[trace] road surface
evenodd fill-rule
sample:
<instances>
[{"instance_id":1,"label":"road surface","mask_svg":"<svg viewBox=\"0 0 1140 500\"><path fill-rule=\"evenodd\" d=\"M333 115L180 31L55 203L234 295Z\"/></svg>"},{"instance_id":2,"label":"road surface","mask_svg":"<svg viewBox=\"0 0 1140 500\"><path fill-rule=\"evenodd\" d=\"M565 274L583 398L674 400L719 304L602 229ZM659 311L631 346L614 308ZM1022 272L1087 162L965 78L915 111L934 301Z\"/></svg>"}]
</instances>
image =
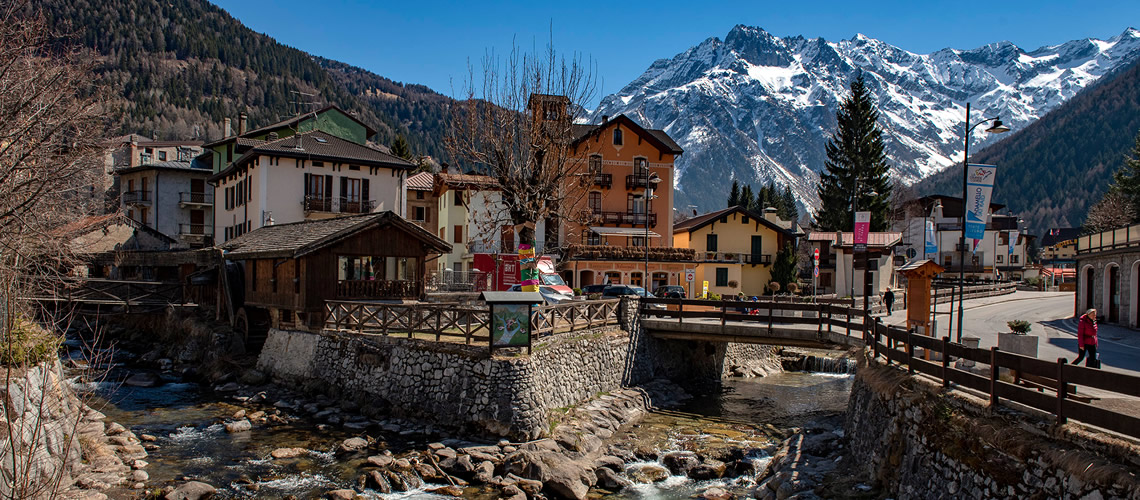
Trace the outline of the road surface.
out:
<instances>
[{"instance_id":1,"label":"road surface","mask_svg":"<svg viewBox=\"0 0 1140 500\"><path fill-rule=\"evenodd\" d=\"M980 347L987 348L997 345L999 332L1008 332L1007 322L1016 318L1032 322L1030 334L1040 336L1038 358L1053 361L1059 358L1067 358L1070 362L1078 356L1076 336L1077 320L1073 315L1074 305L1074 292L1046 292L1019 291L1008 295L965 300L965 320L963 334L980 337ZM1104 369L1125 371L1140 375L1140 331L1118 326L1100 323L1098 331L1099 344L1098 348ZM946 335L949 324L949 304L938 304L938 336ZM905 324L905 311L895 311L886 322L896 325ZM957 338L955 331L950 338ZM958 313L955 308L955 323Z\"/></svg>"}]
</instances>

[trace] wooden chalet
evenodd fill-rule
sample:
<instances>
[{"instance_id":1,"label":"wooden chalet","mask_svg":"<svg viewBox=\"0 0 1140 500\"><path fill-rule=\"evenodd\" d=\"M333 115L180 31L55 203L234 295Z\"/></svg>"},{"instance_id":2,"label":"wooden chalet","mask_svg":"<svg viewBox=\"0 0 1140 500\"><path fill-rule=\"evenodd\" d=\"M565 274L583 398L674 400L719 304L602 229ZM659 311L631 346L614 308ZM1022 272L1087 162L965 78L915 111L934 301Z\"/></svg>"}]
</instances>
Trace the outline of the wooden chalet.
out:
<instances>
[{"instance_id":1,"label":"wooden chalet","mask_svg":"<svg viewBox=\"0 0 1140 500\"><path fill-rule=\"evenodd\" d=\"M325 303L329 300L389 300L420 299L424 294L425 261L431 256L450 252L451 246L426 230L390 211L378 213L265 226L233 239L222 245L227 260L241 263L244 285L229 283L231 289L244 289L243 305L237 313L250 323L278 327L319 328L324 319Z\"/></svg>"}]
</instances>

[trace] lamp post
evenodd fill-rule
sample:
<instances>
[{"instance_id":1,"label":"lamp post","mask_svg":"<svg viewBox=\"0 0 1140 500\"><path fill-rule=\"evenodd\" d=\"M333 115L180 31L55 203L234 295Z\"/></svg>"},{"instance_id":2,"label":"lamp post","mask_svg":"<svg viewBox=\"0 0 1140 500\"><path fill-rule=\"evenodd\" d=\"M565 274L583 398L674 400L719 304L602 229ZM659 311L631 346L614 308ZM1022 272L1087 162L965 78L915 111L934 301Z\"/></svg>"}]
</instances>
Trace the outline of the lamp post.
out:
<instances>
[{"instance_id":1,"label":"lamp post","mask_svg":"<svg viewBox=\"0 0 1140 500\"><path fill-rule=\"evenodd\" d=\"M970 121L970 103L967 101L966 108L963 166L962 191L961 233L959 245L960 267L958 303L958 322L956 336L956 341L961 344L963 327L963 300L965 277L965 251L966 247L965 228L967 201L968 149L970 140L970 134L974 128L992 121L993 125L984 131L991 133L1003 133L1011 131L1008 127L1004 126L999 117L985 119L971 126Z\"/></svg>"},{"instance_id":2,"label":"lamp post","mask_svg":"<svg viewBox=\"0 0 1140 500\"><path fill-rule=\"evenodd\" d=\"M855 298L854 291L854 285L855 265L856 255L854 238L855 234L855 219L857 211L857 204L861 180L856 173L852 201L852 219L853 223L852 232L853 237L852 244L852 254L850 274L850 291L853 307ZM864 310L868 309L868 299L865 293L864 302ZM877 192L873 190L866 194L873 197L877 196ZM866 258L867 251L866 248L863 253ZM842 241L841 232L840 233L840 243ZM864 258L865 262L869 259ZM866 274L866 265L864 273Z\"/></svg>"},{"instance_id":3,"label":"lamp post","mask_svg":"<svg viewBox=\"0 0 1140 500\"><path fill-rule=\"evenodd\" d=\"M653 194L655 187L661 180L655 173L651 174L647 165L644 170L645 178L645 183L644 204L643 209L645 234L643 243L644 247L644 251L645 265L643 277L643 287L647 294L650 293L651 281L649 270L649 257L648 253L649 243L649 203L658 197Z\"/></svg>"}]
</instances>

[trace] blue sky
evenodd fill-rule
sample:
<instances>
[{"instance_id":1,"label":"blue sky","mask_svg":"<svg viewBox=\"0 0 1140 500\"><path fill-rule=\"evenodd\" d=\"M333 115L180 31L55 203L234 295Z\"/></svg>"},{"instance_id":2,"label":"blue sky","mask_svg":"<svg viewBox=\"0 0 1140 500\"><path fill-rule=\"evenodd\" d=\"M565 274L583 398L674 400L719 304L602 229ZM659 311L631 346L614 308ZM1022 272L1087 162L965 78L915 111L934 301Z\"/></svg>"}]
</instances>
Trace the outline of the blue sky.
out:
<instances>
[{"instance_id":1,"label":"blue sky","mask_svg":"<svg viewBox=\"0 0 1140 500\"><path fill-rule=\"evenodd\" d=\"M1080 38L1111 38L1130 26L1140 28L1140 0L1088 2L1040 1L969 2L921 1L752 1L704 2L659 0L655 2L563 2L544 5L540 2L378 2L343 0L218 0L214 2L251 28L304 51L359 66L397 81L422 84L446 95L456 95L462 85L468 61L477 64L486 50L509 51L513 40L526 47L545 45L552 30L555 48L563 53L578 52L594 60L601 82L600 95L615 92L642 73L655 59L668 58L712 36L723 38L736 23L760 27L777 36L821 37L833 41L862 33L916 53L926 53L947 47L968 49L1006 39L1027 50Z\"/></svg>"}]
</instances>

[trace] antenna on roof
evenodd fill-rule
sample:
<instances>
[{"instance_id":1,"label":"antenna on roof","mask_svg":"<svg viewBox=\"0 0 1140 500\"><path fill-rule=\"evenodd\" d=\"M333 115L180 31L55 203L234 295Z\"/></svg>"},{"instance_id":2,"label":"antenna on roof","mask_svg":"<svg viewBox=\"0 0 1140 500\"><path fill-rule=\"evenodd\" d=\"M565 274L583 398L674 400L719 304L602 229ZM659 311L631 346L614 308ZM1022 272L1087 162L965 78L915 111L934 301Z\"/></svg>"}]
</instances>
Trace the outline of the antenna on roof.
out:
<instances>
[{"instance_id":1,"label":"antenna on roof","mask_svg":"<svg viewBox=\"0 0 1140 500\"><path fill-rule=\"evenodd\" d=\"M304 114L312 114L315 122L316 117L316 113L315 109L318 104L314 99L316 94L302 92L294 90L291 90L292 99L290 103L293 107L295 117ZM297 139L293 147L298 150L303 150L302 138L296 125L302 121L298 119L295 125L289 125Z\"/></svg>"}]
</instances>

